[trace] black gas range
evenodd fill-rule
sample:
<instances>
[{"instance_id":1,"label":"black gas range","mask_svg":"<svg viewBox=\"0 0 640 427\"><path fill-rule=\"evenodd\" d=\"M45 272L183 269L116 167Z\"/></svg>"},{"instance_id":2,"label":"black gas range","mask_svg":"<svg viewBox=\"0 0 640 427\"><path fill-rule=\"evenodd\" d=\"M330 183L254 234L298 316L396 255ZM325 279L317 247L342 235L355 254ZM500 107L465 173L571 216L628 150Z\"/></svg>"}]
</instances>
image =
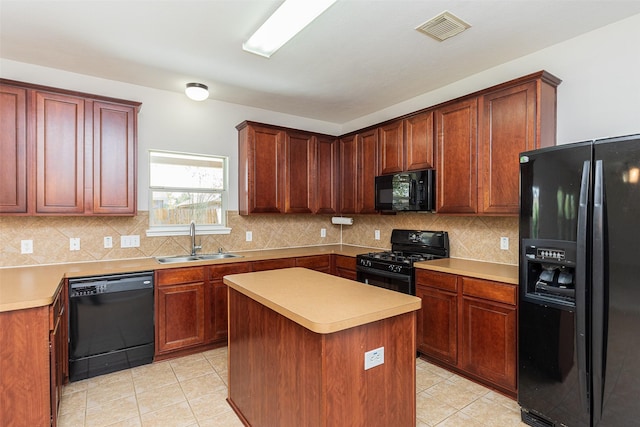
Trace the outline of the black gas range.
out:
<instances>
[{"instance_id":1,"label":"black gas range","mask_svg":"<svg viewBox=\"0 0 640 427\"><path fill-rule=\"evenodd\" d=\"M426 231L394 229L391 236L391 251L373 252L357 255L356 262L357 281L409 294L415 295L414 270L413 264L416 262L449 257L449 244L448 233L444 231Z\"/></svg>"}]
</instances>

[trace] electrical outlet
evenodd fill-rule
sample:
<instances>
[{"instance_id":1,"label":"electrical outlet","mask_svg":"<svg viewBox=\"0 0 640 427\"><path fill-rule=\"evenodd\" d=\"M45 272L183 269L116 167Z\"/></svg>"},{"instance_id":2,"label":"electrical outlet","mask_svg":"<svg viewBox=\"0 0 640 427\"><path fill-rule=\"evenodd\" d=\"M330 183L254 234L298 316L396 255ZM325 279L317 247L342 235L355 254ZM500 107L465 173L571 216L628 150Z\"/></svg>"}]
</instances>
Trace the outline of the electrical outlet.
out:
<instances>
[{"instance_id":1,"label":"electrical outlet","mask_svg":"<svg viewBox=\"0 0 640 427\"><path fill-rule=\"evenodd\" d=\"M375 240L380 240L380 230L375 230L374 232L374 236Z\"/></svg>"},{"instance_id":2,"label":"electrical outlet","mask_svg":"<svg viewBox=\"0 0 640 427\"><path fill-rule=\"evenodd\" d=\"M70 251L79 251L80 249L80 238L70 238L69 243L69 247Z\"/></svg>"},{"instance_id":3,"label":"electrical outlet","mask_svg":"<svg viewBox=\"0 0 640 427\"><path fill-rule=\"evenodd\" d=\"M246 240L247 242L251 242L252 240L252 232L250 231L246 231Z\"/></svg>"},{"instance_id":4,"label":"electrical outlet","mask_svg":"<svg viewBox=\"0 0 640 427\"><path fill-rule=\"evenodd\" d=\"M509 248L509 238L507 237L501 237L500 240L500 249L503 250L508 250Z\"/></svg>"},{"instance_id":5,"label":"electrical outlet","mask_svg":"<svg viewBox=\"0 0 640 427\"><path fill-rule=\"evenodd\" d=\"M104 238L104 248L112 248L113 244L112 238L111 236L107 236L105 237Z\"/></svg>"},{"instance_id":6,"label":"electrical outlet","mask_svg":"<svg viewBox=\"0 0 640 427\"><path fill-rule=\"evenodd\" d=\"M384 347L380 347L373 350L364 353L364 369L367 370L376 366L382 365L384 362Z\"/></svg>"},{"instance_id":7,"label":"electrical outlet","mask_svg":"<svg viewBox=\"0 0 640 427\"><path fill-rule=\"evenodd\" d=\"M321 238L325 238L326 236L326 230L325 228L321 228L320 232L320 236Z\"/></svg>"},{"instance_id":8,"label":"electrical outlet","mask_svg":"<svg viewBox=\"0 0 640 427\"><path fill-rule=\"evenodd\" d=\"M21 254L32 254L33 252L33 240L21 240Z\"/></svg>"}]
</instances>

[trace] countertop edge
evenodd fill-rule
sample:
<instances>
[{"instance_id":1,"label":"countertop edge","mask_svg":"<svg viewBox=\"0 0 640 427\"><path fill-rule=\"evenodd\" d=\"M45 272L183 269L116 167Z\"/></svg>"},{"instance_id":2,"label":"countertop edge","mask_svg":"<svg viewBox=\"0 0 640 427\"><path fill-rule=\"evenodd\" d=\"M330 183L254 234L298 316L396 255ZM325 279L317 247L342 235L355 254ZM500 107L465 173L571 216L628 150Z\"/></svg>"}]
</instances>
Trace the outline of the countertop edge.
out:
<instances>
[{"instance_id":1,"label":"countertop edge","mask_svg":"<svg viewBox=\"0 0 640 427\"><path fill-rule=\"evenodd\" d=\"M421 309L421 300L415 296L407 295L407 297L413 297L415 300L402 304L353 317L349 317L341 320L329 323L322 323L316 322L277 303L245 287L234 282L234 276L241 276L252 273L245 273L226 277L223 280L229 287L263 305L290 320L315 333L322 334L329 334L352 328L399 315L409 313ZM290 270L291 269L284 269L279 271ZM336 279L346 280L348 279L337 278Z\"/></svg>"},{"instance_id":2,"label":"countertop edge","mask_svg":"<svg viewBox=\"0 0 640 427\"><path fill-rule=\"evenodd\" d=\"M413 264L417 269L430 270L445 273L465 276L516 285L519 283L518 272L518 265L492 263L490 262L452 258L437 260L420 262Z\"/></svg>"}]
</instances>

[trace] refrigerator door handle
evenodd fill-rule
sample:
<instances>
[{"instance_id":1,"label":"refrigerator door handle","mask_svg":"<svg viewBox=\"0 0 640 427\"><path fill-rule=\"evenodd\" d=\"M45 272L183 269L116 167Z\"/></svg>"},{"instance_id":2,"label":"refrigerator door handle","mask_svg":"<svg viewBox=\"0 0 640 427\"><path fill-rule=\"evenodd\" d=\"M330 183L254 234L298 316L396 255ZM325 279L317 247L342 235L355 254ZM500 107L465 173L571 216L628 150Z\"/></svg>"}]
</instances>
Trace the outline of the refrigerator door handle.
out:
<instances>
[{"instance_id":1,"label":"refrigerator door handle","mask_svg":"<svg viewBox=\"0 0 640 427\"><path fill-rule=\"evenodd\" d=\"M604 341L605 277L604 279L605 245L604 206L605 200L603 176L603 160L597 160L595 165L594 184L592 260L592 317L591 321L592 331L592 366L593 422L595 426L600 419L603 405L604 376L604 362L603 355L605 354Z\"/></svg>"},{"instance_id":2,"label":"refrigerator door handle","mask_svg":"<svg viewBox=\"0 0 640 427\"><path fill-rule=\"evenodd\" d=\"M587 347L587 271L587 236L590 181L591 162L586 160L583 164L580 192L577 226L576 282L576 347L581 406L585 412L590 413L590 392L588 376Z\"/></svg>"}]
</instances>

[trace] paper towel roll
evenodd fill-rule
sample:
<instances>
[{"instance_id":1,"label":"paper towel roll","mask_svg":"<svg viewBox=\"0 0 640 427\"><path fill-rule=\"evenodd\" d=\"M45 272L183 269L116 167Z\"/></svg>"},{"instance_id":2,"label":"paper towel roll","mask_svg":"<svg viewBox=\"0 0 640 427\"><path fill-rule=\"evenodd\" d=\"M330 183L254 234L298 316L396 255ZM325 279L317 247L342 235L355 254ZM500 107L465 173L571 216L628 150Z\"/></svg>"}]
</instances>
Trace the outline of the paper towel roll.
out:
<instances>
[{"instance_id":1,"label":"paper towel roll","mask_svg":"<svg viewBox=\"0 0 640 427\"><path fill-rule=\"evenodd\" d=\"M347 225L352 225L353 223L353 218L343 217L332 217L332 224Z\"/></svg>"}]
</instances>

